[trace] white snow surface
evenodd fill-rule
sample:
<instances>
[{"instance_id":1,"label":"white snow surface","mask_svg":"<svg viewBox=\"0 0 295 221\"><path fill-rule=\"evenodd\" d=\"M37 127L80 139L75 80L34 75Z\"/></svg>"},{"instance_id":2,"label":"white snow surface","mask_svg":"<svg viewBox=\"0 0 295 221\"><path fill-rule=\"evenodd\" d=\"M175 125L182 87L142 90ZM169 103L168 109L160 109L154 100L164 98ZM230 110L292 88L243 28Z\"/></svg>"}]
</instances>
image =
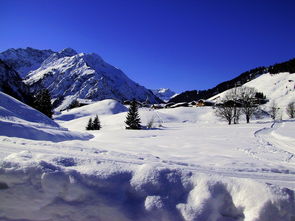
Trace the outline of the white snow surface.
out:
<instances>
[{"instance_id":1,"label":"white snow surface","mask_svg":"<svg viewBox=\"0 0 295 221\"><path fill-rule=\"evenodd\" d=\"M29 139L36 140L40 140L61 141L75 139L90 139L92 136L89 134L77 132L69 132L66 128L60 127L57 123L50 119L46 116L32 108L10 96L0 92L0 136L16 137Z\"/></svg>"},{"instance_id":2,"label":"white snow surface","mask_svg":"<svg viewBox=\"0 0 295 221\"><path fill-rule=\"evenodd\" d=\"M153 119L155 128L142 130L125 130L126 109L113 100L106 100L64 112L56 116L58 123L70 130L84 132L89 118L98 114L103 128L98 131L87 131L95 137L89 140L71 140L55 142L0 136L0 220L24 220L28 221L43 220L65 221L96 220L110 221L121 220L134 220L145 221L149 220L178 221L188 220L203 221L293 221L295 216L295 202L294 198L295 184L295 149L294 120L273 122L268 119L256 120L249 124L242 123L230 126L216 119L211 108L182 107L171 109L154 110L142 107L139 112L143 126Z\"/></svg>"}]
</instances>

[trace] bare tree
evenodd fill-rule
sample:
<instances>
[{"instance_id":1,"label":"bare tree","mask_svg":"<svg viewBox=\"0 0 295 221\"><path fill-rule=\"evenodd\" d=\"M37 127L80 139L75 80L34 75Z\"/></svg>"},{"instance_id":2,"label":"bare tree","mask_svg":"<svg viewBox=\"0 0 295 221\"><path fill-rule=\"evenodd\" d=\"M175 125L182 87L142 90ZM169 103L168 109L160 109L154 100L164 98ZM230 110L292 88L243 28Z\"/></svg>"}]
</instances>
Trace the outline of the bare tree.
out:
<instances>
[{"instance_id":1,"label":"bare tree","mask_svg":"<svg viewBox=\"0 0 295 221\"><path fill-rule=\"evenodd\" d=\"M293 101L294 102L290 102L287 106L286 111L288 115L290 118L294 118L295 116L295 102Z\"/></svg>"},{"instance_id":2,"label":"bare tree","mask_svg":"<svg viewBox=\"0 0 295 221\"><path fill-rule=\"evenodd\" d=\"M233 106L229 106L225 104L222 104L220 105L215 108L215 115L218 117L227 121L229 125L231 125L234 115L234 110Z\"/></svg>"},{"instance_id":3,"label":"bare tree","mask_svg":"<svg viewBox=\"0 0 295 221\"><path fill-rule=\"evenodd\" d=\"M273 101L271 104L270 108L269 113L272 119L275 120L278 118L279 112L279 108L276 103L276 102Z\"/></svg>"},{"instance_id":4,"label":"bare tree","mask_svg":"<svg viewBox=\"0 0 295 221\"><path fill-rule=\"evenodd\" d=\"M257 97L256 99L257 90L251 87L246 87L245 86L237 88L237 94L238 98L241 103L241 111L244 115L245 113L246 121L248 124L250 121L250 119L254 113L258 111L259 108L257 102L256 104Z\"/></svg>"},{"instance_id":5,"label":"bare tree","mask_svg":"<svg viewBox=\"0 0 295 221\"><path fill-rule=\"evenodd\" d=\"M215 111L215 115L218 117L227 121L230 126L233 120L235 124L237 123L239 118L240 112L237 108L236 101L236 90L231 90L227 92L222 100L220 105L216 106Z\"/></svg>"},{"instance_id":6,"label":"bare tree","mask_svg":"<svg viewBox=\"0 0 295 221\"><path fill-rule=\"evenodd\" d=\"M241 114L241 110L240 108L241 106L239 100L239 91L237 87L234 88L227 92L224 98L223 103L225 103L227 107L231 106L232 107L233 115L233 123L238 125Z\"/></svg>"}]
</instances>

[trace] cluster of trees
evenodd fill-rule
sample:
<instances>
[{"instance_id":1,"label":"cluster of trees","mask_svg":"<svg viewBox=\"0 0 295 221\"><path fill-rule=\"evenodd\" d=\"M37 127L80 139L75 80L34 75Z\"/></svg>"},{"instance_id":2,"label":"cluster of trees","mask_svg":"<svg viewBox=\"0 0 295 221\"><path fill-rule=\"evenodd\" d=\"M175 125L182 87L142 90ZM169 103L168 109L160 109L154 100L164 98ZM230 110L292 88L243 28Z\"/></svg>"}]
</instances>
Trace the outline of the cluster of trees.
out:
<instances>
[{"instance_id":1,"label":"cluster of trees","mask_svg":"<svg viewBox=\"0 0 295 221\"><path fill-rule=\"evenodd\" d=\"M264 93L257 92L254 88L242 86L240 87L234 88L227 92L224 97L220 104L215 107L215 112L216 116L227 121L229 125L233 123L235 124L239 123L239 120L242 114L245 114L246 122L249 123L252 116L259 111L259 105L265 102L261 102L261 98L263 101L266 99ZM279 118L280 109L274 101L272 103L268 112L272 119L275 120ZM290 118L295 118L295 102L291 102L287 105L286 112Z\"/></svg>"},{"instance_id":2,"label":"cluster of trees","mask_svg":"<svg viewBox=\"0 0 295 221\"><path fill-rule=\"evenodd\" d=\"M249 123L251 118L254 113L258 111L259 107L259 102L257 96L257 92L254 88L248 87L238 87L233 89L232 89L226 93L221 103L222 104L217 105L215 109L215 114L220 118L227 120L227 121L229 125L233 123L235 124L239 123L239 121L241 114L245 114L246 122Z\"/></svg>"},{"instance_id":3,"label":"cluster of trees","mask_svg":"<svg viewBox=\"0 0 295 221\"><path fill-rule=\"evenodd\" d=\"M86 127L86 130L100 130L101 128L101 124L99 119L97 115L96 115L94 119L92 121L92 118L90 118Z\"/></svg>"}]
</instances>

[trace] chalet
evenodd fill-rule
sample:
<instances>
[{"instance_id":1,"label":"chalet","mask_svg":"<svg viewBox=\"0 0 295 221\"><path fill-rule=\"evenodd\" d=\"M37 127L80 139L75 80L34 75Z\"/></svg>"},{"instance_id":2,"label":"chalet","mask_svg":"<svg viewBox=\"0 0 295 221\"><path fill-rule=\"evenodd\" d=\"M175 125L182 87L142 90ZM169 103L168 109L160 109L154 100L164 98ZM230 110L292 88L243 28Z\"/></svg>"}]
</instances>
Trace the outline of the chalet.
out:
<instances>
[{"instance_id":1,"label":"chalet","mask_svg":"<svg viewBox=\"0 0 295 221\"><path fill-rule=\"evenodd\" d=\"M162 109L165 107L162 105L158 104L155 104L151 105L151 108L154 109Z\"/></svg>"},{"instance_id":2,"label":"chalet","mask_svg":"<svg viewBox=\"0 0 295 221\"><path fill-rule=\"evenodd\" d=\"M196 104L197 107L208 106L214 106L215 103L211 101L201 99L197 101Z\"/></svg>"},{"instance_id":3,"label":"chalet","mask_svg":"<svg viewBox=\"0 0 295 221\"><path fill-rule=\"evenodd\" d=\"M168 103L163 107L168 108L169 108L174 105L176 104L174 102L170 102Z\"/></svg>"}]
</instances>

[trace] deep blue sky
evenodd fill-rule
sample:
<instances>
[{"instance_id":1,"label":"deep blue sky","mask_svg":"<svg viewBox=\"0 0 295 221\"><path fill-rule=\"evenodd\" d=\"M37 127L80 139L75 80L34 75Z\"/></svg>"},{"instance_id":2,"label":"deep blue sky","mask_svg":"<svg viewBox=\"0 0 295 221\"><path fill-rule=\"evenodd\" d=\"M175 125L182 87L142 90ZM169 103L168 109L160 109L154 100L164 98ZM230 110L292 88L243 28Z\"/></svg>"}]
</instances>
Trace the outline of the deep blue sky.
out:
<instances>
[{"instance_id":1,"label":"deep blue sky","mask_svg":"<svg viewBox=\"0 0 295 221\"><path fill-rule=\"evenodd\" d=\"M194 89L207 89L223 81L228 80L249 69L290 59L295 57L295 0L154 0L19 0L0 0L0 52L9 48L16 48L29 46L34 48L59 50L68 47L74 48L79 52L94 52L103 57L105 61L121 69L132 79L148 88L168 87L178 92Z\"/></svg>"}]
</instances>

